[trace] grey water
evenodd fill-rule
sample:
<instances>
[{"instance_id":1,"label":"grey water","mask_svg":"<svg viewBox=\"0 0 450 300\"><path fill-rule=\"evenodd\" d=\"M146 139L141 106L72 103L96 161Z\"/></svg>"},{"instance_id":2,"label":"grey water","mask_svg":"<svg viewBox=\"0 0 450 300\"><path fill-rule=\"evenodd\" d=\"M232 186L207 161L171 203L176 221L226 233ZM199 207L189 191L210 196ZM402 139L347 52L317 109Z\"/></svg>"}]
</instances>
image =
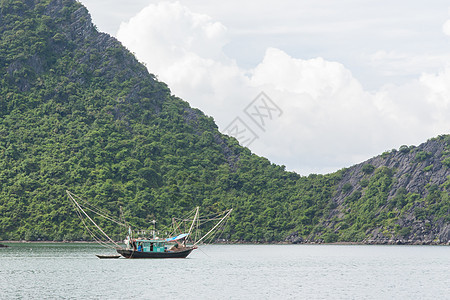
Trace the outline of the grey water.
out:
<instances>
[{"instance_id":1,"label":"grey water","mask_svg":"<svg viewBox=\"0 0 450 300\"><path fill-rule=\"evenodd\" d=\"M160 299L164 298L179 299L191 298L204 299L450 299L450 246L366 246L344 245L214 245L202 246L186 259L143 260L131 259L98 259L94 254L114 254L114 251L95 244L84 244L19 243L9 244L10 248L0 248L0 299Z\"/></svg>"}]
</instances>

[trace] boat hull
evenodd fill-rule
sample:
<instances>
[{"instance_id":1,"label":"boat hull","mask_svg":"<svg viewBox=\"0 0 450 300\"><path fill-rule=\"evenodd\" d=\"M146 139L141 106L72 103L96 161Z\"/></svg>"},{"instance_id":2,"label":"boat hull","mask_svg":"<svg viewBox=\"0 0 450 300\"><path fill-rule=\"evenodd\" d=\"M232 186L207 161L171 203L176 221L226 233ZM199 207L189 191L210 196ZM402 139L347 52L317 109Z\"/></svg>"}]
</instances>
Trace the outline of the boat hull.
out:
<instances>
[{"instance_id":1,"label":"boat hull","mask_svg":"<svg viewBox=\"0 0 450 300\"><path fill-rule=\"evenodd\" d=\"M120 255L95 255L100 259L116 259L120 257Z\"/></svg>"},{"instance_id":2,"label":"boat hull","mask_svg":"<svg viewBox=\"0 0 450 300\"><path fill-rule=\"evenodd\" d=\"M188 249L180 251L166 252L141 252L132 250L122 249L117 249L116 251L124 257L127 258L150 258L154 259L175 258L185 258L191 253L194 248L188 248Z\"/></svg>"}]
</instances>

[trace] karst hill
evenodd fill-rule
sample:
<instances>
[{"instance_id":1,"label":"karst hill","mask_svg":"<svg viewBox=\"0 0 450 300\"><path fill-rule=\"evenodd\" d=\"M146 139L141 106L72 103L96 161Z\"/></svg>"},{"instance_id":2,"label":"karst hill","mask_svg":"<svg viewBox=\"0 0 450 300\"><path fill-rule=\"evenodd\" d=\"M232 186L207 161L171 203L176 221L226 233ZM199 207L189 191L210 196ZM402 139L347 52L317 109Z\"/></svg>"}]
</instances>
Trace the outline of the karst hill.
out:
<instances>
[{"instance_id":1,"label":"karst hill","mask_svg":"<svg viewBox=\"0 0 450 300\"><path fill-rule=\"evenodd\" d=\"M118 216L121 206L127 220L141 227L150 227L153 219L159 220L159 225L170 225L171 219L199 206L207 213L234 207L234 212L220 237L235 242L355 242L378 243L447 243L449 239L450 135L441 135L417 147L404 146L355 166L326 175L300 176L251 153L234 139L220 133L213 119L171 94L169 87L160 81L114 38L97 30L86 8L75 0L29 0L21 1L1 0L0 8L0 240L76 240L88 238L65 194L67 189L84 198L94 205ZM118 234L118 229L104 222L105 230Z\"/></svg>"}]
</instances>

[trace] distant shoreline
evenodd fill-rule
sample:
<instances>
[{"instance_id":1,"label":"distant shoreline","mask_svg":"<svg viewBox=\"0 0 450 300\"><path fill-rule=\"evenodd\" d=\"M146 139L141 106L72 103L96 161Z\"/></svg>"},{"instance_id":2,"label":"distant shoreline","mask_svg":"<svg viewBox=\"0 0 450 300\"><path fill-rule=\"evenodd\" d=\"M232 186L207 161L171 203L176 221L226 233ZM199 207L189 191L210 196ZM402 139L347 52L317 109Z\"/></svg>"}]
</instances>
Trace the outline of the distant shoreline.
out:
<instances>
[{"instance_id":1,"label":"distant shoreline","mask_svg":"<svg viewBox=\"0 0 450 300\"><path fill-rule=\"evenodd\" d=\"M68 243L91 244L95 244L98 242L92 241L25 241L21 240L17 241L12 241L9 240L5 241L0 241L0 244L15 244L38 243L46 243L53 244L51 243L58 244Z\"/></svg>"},{"instance_id":2,"label":"distant shoreline","mask_svg":"<svg viewBox=\"0 0 450 300\"><path fill-rule=\"evenodd\" d=\"M413 246L450 246L450 241L446 243L442 242L421 242L417 241L413 242L393 241L389 241L377 242L371 241L369 242L336 242L332 243L314 242L293 243L289 242L274 242L270 243L252 242L223 242L213 243L216 245L363 245L367 246L374 245L380 245L393 246L398 245ZM11 244L36 244L40 243L53 244L99 244L95 241L28 241L20 240L18 241L0 241L0 245Z\"/></svg>"}]
</instances>

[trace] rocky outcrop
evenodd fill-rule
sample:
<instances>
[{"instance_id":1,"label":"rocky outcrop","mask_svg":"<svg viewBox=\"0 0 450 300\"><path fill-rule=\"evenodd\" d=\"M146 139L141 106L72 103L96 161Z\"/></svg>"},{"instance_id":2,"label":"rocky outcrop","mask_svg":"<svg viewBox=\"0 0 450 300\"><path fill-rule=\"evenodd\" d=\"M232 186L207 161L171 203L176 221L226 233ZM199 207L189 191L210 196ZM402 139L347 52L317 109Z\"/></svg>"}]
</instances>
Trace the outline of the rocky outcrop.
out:
<instances>
[{"instance_id":1,"label":"rocky outcrop","mask_svg":"<svg viewBox=\"0 0 450 300\"><path fill-rule=\"evenodd\" d=\"M398 151L392 151L371 159L349 169L346 175L341 182L338 190L348 183L354 185L355 189L362 189L361 184L364 174L363 167L372 165L376 169L384 167L392 171L392 183L387 197L385 210L389 209L397 215L397 220L394 225L398 229L394 232L385 228L367 231L368 241L375 243L385 243L387 238L388 243L403 244L448 244L450 240L449 231L450 226L449 220L450 164L449 166L450 149L449 136L440 136L415 147L402 146ZM408 200L409 208L404 207L403 211L389 207L389 203L400 193L415 196L415 201ZM337 193L333 201L341 204L345 196ZM442 209L447 211L442 213ZM384 234L379 233L383 230Z\"/></svg>"},{"instance_id":2,"label":"rocky outcrop","mask_svg":"<svg viewBox=\"0 0 450 300\"><path fill-rule=\"evenodd\" d=\"M373 166L374 170L382 167L386 167L394 172L395 181L392 186L388 199L393 198L400 188L405 188L408 193L416 193L423 197L428 194L427 185L431 185L442 186L450 175L450 168L442 163L445 159L450 156L450 152L448 148L448 143L444 142L444 136L441 138L432 139L418 147L410 146L412 147L403 146L398 150L392 150L381 155L349 168L345 171L342 179L337 188L337 192L333 200L336 204L341 204L346 197L351 193L343 190L344 185L349 184L352 186L352 191L361 188L361 183L368 173L364 171L364 166Z\"/></svg>"},{"instance_id":3,"label":"rocky outcrop","mask_svg":"<svg viewBox=\"0 0 450 300\"><path fill-rule=\"evenodd\" d=\"M287 242L294 244L301 244L305 242L303 238L300 236L298 231L296 231L292 233L284 240Z\"/></svg>"},{"instance_id":4,"label":"rocky outcrop","mask_svg":"<svg viewBox=\"0 0 450 300\"><path fill-rule=\"evenodd\" d=\"M325 213L313 233L302 240L313 242L322 241L327 235L335 237L333 241L342 237L343 230L353 226L359 236L354 238L356 242L371 244L448 244L450 240L450 195L450 135L442 135L418 146L403 146L398 150L393 150L341 171L341 179L338 184L329 205L329 211ZM287 241L296 242L302 239L295 232L288 236ZM344 239L351 239L348 233ZM356 227L355 222L360 223Z\"/></svg>"}]
</instances>

